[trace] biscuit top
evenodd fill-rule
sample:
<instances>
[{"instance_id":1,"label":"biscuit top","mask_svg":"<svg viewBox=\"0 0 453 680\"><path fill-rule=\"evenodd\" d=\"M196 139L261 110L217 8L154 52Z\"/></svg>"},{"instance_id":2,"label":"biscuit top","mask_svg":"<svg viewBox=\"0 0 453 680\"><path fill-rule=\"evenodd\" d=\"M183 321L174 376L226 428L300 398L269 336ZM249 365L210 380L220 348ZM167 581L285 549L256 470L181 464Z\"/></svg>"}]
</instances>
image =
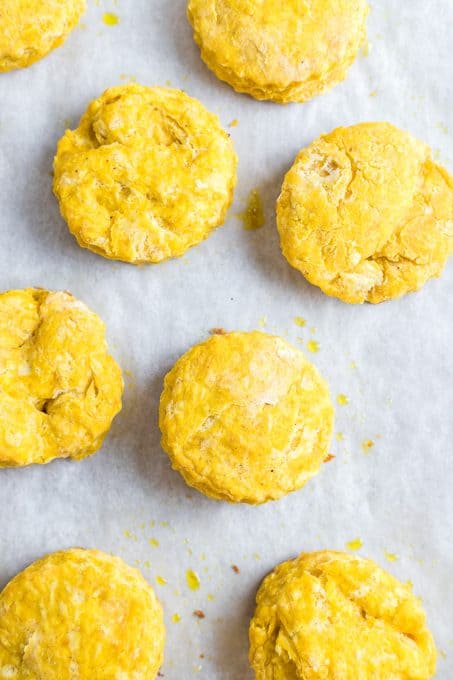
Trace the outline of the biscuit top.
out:
<instances>
[{"instance_id":1,"label":"biscuit top","mask_svg":"<svg viewBox=\"0 0 453 680\"><path fill-rule=\"evenodd\" d=\"M54 187L62 213L80 244L108 257L133 262L157 262L168 257L179 255L206 236L223 221L231 200L236 178L236 157L230 138L220 125L217 117L206 110L199 102L180 91L163 88L148 88L133 83L108 90L90 105L77 130L67 131L59 144L56 158Z\"/></svg>"},{"instance_id":2,"label":"biscuit top","mask_svg":"<svg viewBox=\"0 0 453 680\"><path fill-rule=\"evenodd\" d=\"M6 71L15 68L27 66L43 56L59 45L70 31L74 28L85 10L86 4L85 0L1 0L0 7L0 71Z\"/></svg>"},{"instance_id":3,"label":"biscuit top","mask_svg":"<svg viewBox=\"0 0 453 680\"><path fill-rule=\"evenodd\" d=\"M418 288L429 278L439 274L453 249L453 180L444 169L432 161L429 148L409 134L387 123L365 123L338 129L321 137L300 153L285 179L278 203L278 225L283 251L289 262L326 293L352 303L367 301L379 302Z\"/></svg>"},{"instance_id":4,"label":"biscuit top","mask_svg":"<svg viewBox=\"0 0 453 680\"><path fill-rule=\"evenodd\" d=\"M167 376L161 400L160 415L163 447L169 454L175 468L183 474L187 482L210 496L236 502L262 503L299 488L317 471L327 455L333 421L333 410L327 385L303 354L283 339L258 332L236 333L215 336L194 347L181 358Z\"/></svg>"},{"instance_id":5,"label":"biscuit top","mask_svg":"<svg viewBox=\"0 0 453 680\"><path fill-rule=\"evenodd\" d=\"M263 582L257 594L257 607L250 629L250 659L258 680L331 680L427 680L434 675L436 663L436 652L433 639L426 625L426 618L420 602L413 594L410 586L399 581L371 561L344 553L326 551L302 555L296 559L279 565Z\"/></svg>"},{"instance_id":6,"label":"biscuit top","mask_svg":"<svg viewBox=\"0 0 453 680\"><path fill-rule=\"evenodd\" d=\"M0 294L0 465L26 465L32 463L44 463L56 457L82 458L99 448L113 418L121 407L122 379L119 367L107 352L104 325L98 316L68 293L26 289Z\"/></svg>"},{"instance_id":7,"label":"biscuit top","mask_svg":"<svg viewBox=\"0 0 453 680\"><path fill-rule=\"evenodd\" d=\"M368 10L366 0L257 0L189 0L188 7L189 19L194 29L194 36L202 51L202 56L210 67L221 77L241 91L247 91L261 99L280 94L280 99L285 100L285 91L290 95L296 86L302 84L302 100L314 95L322 86L345 76L338 72L348 67L353 60L365 36L365 23Z\"/></svg>"},{"instance_id":8,"label":"biscuit top","mask_svg":"<svg viewBox=\"0 0 453 680\"><path fill-rule=\"evenodd\" d=\"M139 572L125 564L121 559L93 550L72 549L52 554L34 563L12 580L0 595L0 680L87 680L154 679L162 662L164 637L162 610L152 589Z\"/></svg>"}]
</instances>

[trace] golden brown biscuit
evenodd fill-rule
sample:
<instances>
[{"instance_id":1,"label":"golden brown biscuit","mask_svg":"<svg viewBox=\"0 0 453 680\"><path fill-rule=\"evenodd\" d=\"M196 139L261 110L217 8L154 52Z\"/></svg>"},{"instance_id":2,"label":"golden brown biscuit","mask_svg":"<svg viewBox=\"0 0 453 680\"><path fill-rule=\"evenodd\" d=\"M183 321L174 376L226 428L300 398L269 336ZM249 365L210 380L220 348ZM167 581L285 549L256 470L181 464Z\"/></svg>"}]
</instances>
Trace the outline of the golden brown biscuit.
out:
<instances>
[{"instance_id":1,"label":"golden brown biscuit","mask_svg":"<svg viewBox=\"0 0 453 680\"><path fill-rule=\"evenodd\" d=\"M258 332L245 333L236 332L214 336L189 350L175 365L166 377L160 405L160 423L163 447L170 457L174 468L182 474L187 483L208 496L233 502L261 503L278 498L301 487L317 472L327 456L332 432L334 414L328 387L315 368L300 351L281 338Z\"/></svg>"},{"instance_id":2,"label":"golden brown biscuit","mask_svg":"<svg viewBox=\"0 0 453 680\"><path fill-rule=\"evenodd\" d=\"M203 240L224 221L227 210L231 203L236 179L237 158L228 134L221 128L217 117L210 113L196 100L178 90L144 87L134 83L107 90L101 97L90 104L76 131L67 131L59 143L54 165L55 171L54 188L62 214L80 245L109 258L135 263L156 263L168 258L182 255L187 249Z\"/></svg>"},{"instance_id":3,"label":"golden brown biscuit","mask_svg":"<svg viewBox=\"0 0 453 680\"><path fill-rule=\"evenodd\" d=\"M34 463L46 463L58 457L81 459L93 453L100 448L114 417L120 411L123 385L120 368L108 353L104 325L98 316L68 293L47 291L39 289L24 289L0 294L0 467L28 465Z\"/></svg>"},{"instance_id":4,"label":"golden brown biscuit","mask_svg":"<svg viewBox=\"0 0 453 680\"><path fill-rule=\"evenodd\" d=\"M85 9L86 5L85 0L1 0L0 7L0 72L28 66L46 55L64 42L70 32L74 29Z\"/></svg>"},{"instance_id":5,"label":"golden brown biscuit","mask_svg":"<svg viewBox=\"0 0 453 680\"><path fill-rule=\"evenodd\" d=\"M154 680L162 663L165 633L162 610L152 588L138 571L128 566L119 558L94 550L71 549L51 554L34 563L13 579L0 594L0 680Z\"/></svg>"},{"instance_id":6,"label":"golden brown biscuit","mask_svg":"<svg viewBox=\"0 0 453 680\"><path fill-rule=\"evenodd\" d=\"M303 554L297 558L279 565L263 581L258 591L256 611L250 626L250 661L257 680L427 680L434 675L436 666L436 650L420 600L414 596L410 585L403 584L370 560L339 552L325 551Z\"/></svg>"},{"instance_id":7,"label":"golden brown biscuit","mask_svg":"<svg viewBox=\"0 0 453 680\"><path fill-rule=\"evenodd\" d=\"M344 79L365 39L368 8L364 0L230 0L188 0L188 18L194 30L194 38L201 50L201 57L219 79L226 81L237 91L246 93L260 100L268 99L281 103L294 101L303 102L327 90Z\"/></svg>"},{"instance_id":8,"label":"golden brown biscuit","mask_svg":"<svg viewBox=\"0 0 453 680\"><path fill-rule=\"evenodd\" d=\"M429 148L408 134L387 123L365 123L340 129L322 136L301 152L286 176L277 206L277 219L283 253L291 265L300 271L313 284L318 286L327 294L349 303L378 303L420 289L427 280L440 275L453 248L453 179L444 168L433 162Z\"/></svg>"}]
</instances>

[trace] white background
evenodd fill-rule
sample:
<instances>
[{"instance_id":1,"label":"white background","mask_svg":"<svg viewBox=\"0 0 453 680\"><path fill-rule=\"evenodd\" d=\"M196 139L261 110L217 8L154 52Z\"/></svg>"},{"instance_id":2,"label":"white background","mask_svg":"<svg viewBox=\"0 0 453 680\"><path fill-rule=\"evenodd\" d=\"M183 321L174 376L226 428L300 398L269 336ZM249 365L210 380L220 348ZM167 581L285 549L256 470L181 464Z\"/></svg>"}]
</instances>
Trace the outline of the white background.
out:
<instances>
[{"instance_id":1,"label":"white background","mask_svg":"<svg viewBox=\"0 0 453 680\"><path fill-rule=\"evenodd\" d=\"M430 282L420 293L378 306L350 306L323 295L287 265L279 250L273 210L283 176L299 149L335 126L369 120L390 120L432 144L438 158L453 170L453 140L447 128L453 104L452 50L453 3L449 0L375 0L369 18L370 55L359 57L345 83L309 104L283 107L238 95L212 75L201 62L186 20L184 0L91 1L87 15L63 47L29 69L0 75L0 289L34 286L71 290L105 319L111 349L127 374L124 406L102 451L82 463L58 461L44 467L0 471L0 585L43 553L71 546L94 547L119 554L131 564L137 564L156 589L165 606L168 635L164 672L166 679L244 680L250 677L247 660L247 629L258 582L275 564L304 550L345 548L347 542L359 536L363 542L362 554L373 558L403 580L411 580L424 601L440 651L438 679L453 678L452 516L453 446L453 263L449 264L441 280ZM170 83L197 97L220 117L225 126L236 117L240 126L230 129L240 158L238 189L226 225L185 257L149 268L107 261L78 247L66 229L51 191L52 160L58 139L68 125L75 126L90 100L127 76L147 85ZM321 344L319 353L310 355L331 384L333 395L347 393L350 405L337 408L337 431L344 432L344 441L332 443L336 458L301 491L262 507L235 506L210 500L185 486L160 448L156 413L164 374L190 345L205 338L210 328L253 329L267 315L267 329L303 343L314 337ZM250 189L258 187L265 199L266 227L258 232L246 232L235 215L243 209ZM200 573L201 589L194 593L186 587L185 574L190 567ZM120 24L110 28L101 21L105 11L118 13ZM376 443L367 456L360 446L367 438ZM307 328L297 328L294 316L307 318ZM198 622L191 612L201 608L207 617ZM385 550L399 556L395 563L386 562ZM156 585L157 574L167 578L166 586ZM161 543L156 549L147 542L152 536ZM183 618L177 625L170 619L175 612Z\"/></svg>"}]
</instances>

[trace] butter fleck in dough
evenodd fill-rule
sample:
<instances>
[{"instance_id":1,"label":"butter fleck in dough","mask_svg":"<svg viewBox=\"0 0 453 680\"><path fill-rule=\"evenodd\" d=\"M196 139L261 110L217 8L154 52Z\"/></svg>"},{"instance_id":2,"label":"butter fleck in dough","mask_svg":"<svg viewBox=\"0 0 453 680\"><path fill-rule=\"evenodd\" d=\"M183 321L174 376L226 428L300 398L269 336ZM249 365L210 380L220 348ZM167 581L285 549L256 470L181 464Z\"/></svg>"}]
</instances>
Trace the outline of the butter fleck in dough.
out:
<instances>
[{"instance_id":1,"label":"butter fleck in dough","mask_svg":"<svg viewBox=\"0 0 453 680\"><path fill-rule=\"evenodd\" d=\"M95 550L72 549L51 554L34 563L13 579L0 594L0 680L109 680L155 678L162 663L165 633L162 609L151 587L137 570L128 566L120 559Z\"/></svg>"},{"instance_id":2,"label":"butter fleck in dough","mask_svg":"<svg viewBox=\"0 0 453 680\"><path fill-rule=\"evenodd\" d=\"M329 451L334 413L328 387L315 368L300 351L281 338L258 332L235 332L212 337L188 351L175 365L166 377L160 405L160 423L163 447L170 457L174 468L182 474L187 483L208 496L229 501L256 504L279 498L301 487L318 472Z\"/></svg>"},{"instance_id":3,"label":"butter fleck in dough","mask_svg":"<svg viewBox=\"0 0 453 680\"><path fill-rule=\"evenodd\" d=\"M200 242L223 222L232 200L236 179L237 158L230 137L221 127L218 118L206 110L201 103L181 91L165 88L151 88L131 83L109 89L98 99L91 103L76 130L68 130L59 142L54 165L54 191L59 201L61 213L80 245L108 258L134 263L156 263L171 257L181 256L192 246Z\"/></svg>"},{"instance_id":4,"label":"butter fleck in dough","mask_svg":"<svg viewBox=\"0 0 453 680\"><path fill-rule=\"evenodd\" d=\"M188 0L188 17L194 31L194 38L201 50L201 56L209 68L222 80L230 84L236 91L246 93L260 100L271 100L281 103L294 101L303 102L321 94L343 80L366 38L366 22L368 7L364 0L260 0Z\"/></svg>"},{"instance_id":5,"label":"butter fleck in dough","mask_svg":"<svg viewBox=\"0 0 453 680\"><path fill-rule=\"evenodd\" d=\"M0 73L18 68L26 67L45 56L64 42L70 32L74 29L85 10L86 0L1 0L0 7Z\"/></svg>"},{"instance_id":6,"label":"butter fleck in dough","mask_svg":"<svg viewBox=\"0 0 453 680\"><path fill-rule=\"evenodd\" d=\"M300 153L285 179L277 206L277 221L283 253L291 265L327 294L349 303L377 303L398 297L421 288L431 277L439 277L453 249L453 179L444 168L433 162L430 149L409 134L387 123L365 123L339 129L319 138Z\"/></svg>"},{"instance_id":7,"label":"butter fleck in dough","mask_svg":"<svg viewBox=\"0 0 453 680\"><path fill-rule=\"evenodd\" d=\"M108 353L104 325L99 317L67 292L51 292L40 289L23 289L0 294L0 467L23 466L35 463L46 463L58 457L81 459L93 453L100 448L115 416L120 411L123 383L120 368Z\"/></svg>"},{"instance_id":8,"label":"butter fleck in dough","mask_svg":"<svg viewBox=\"0 0 453 680\"><path fill-rule=\"evenodd\" d=\"M250 661L257 680L427 680L433 677L436 667L436 650L432 636L426 625L426 617L419 599L415 597L409 585L403 584L370 560L339 552L324 551L299 555L297 559L280 564L265 578L258 591L256 611L250 627Z\"/></svg>"}]
</instances>

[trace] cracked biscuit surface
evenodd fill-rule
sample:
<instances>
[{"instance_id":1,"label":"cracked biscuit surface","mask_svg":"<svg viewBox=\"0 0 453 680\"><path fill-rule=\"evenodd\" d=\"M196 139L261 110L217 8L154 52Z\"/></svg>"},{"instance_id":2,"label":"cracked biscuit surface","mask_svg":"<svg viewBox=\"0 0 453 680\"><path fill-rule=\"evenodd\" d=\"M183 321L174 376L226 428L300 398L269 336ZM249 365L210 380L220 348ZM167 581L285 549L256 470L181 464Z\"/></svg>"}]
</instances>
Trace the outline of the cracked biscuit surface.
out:
<instances>
[{"instance_id":1,"label":"cracked biscuit surface","mask_svg":"<svg viewBox=\"0 0 453 680\"><path fill-rule=\"evenodd\" d=\"M257 680L427 680L434 676L436 665L436 650L420 600L413 593L410 585L402 583L370 560L340 552L322 551L303 554L293 560L280 564L264 579L257 593L255 613L250 626L250 661Z\"/></svg>"},{"instance_id":2,"label":"cracked biscuit surface","mask_svg":"<svg viewBox=\"0 0 453 680\"><path fill-rule=\"evenodd\" d=\"M208 496L232 502L263 503L280 497L303 486L307 480L316 474L327 456L332 432L334 414L328 387L315 368L300 351L281 338L258 332L235 332L214 336L189 350L175 365L166 377L160 405L160 423L163 447L170 457L174 468L182 474L186 482Z\"/></svg>"},{"instance_id":3,"label":"cracked biscuit surface","mask_svg":"<svg viewBox=\"0 0 453 680\"><path fill-rule=\"evenodd\" d=\"M54 191L59 201L61 213L80 245L108 258L134 263L156 263L171 257L179 256L192 246L202 241L223 222L232 200L236 177L237 158L230 137L221 127L217 117L206 110L201 103L178 90L129 84L108 89L100 98L91 103L76 130L67 131L59 143L54 164Z\"/></svg>"},{"instance_id":4,"label":"cracked biscuit surface","mask_svg":"<svg viewBox=\"0 0 453 680\"><path fill-rule=\"evenodd\" d=\"M339 129L320 137L308 147L302 150L285 178L277 206L277 220L283 253L291 265L300 271L311 283L320 287L325 293L349 303L377 303L398 297L421 288L429 278L440 276L453 249L453 179L444 168L432 160L430 149L409 134L387 123L365 123Z\"/></svg>"},{"instance_id":5,"label":"cracked biscuit surface","mask_svg":"<svg viewBox=\"0 0 453 680\"><path fill-rule=\"evenodd\" d=\"M145 580L139 571L128 566L119 558L94 550L72 549L51 554L35 562L13 579L0 594L0 680L145 680L154 680L162 663L165 633L162 610L152 588Z\"/></svg>"},{"instance_id":6,"label":"cracked biscuit surface","mask_svg":"<svg viewBox=\"0 0 453 680\"><path fill-rule=\"evenodd\" d=\"M285 103L293 101L303 102L327 90L344 79L365 39L368 8L365 0L262 0L188 0L188 18L194 30L194 38L201 50L201 57L217 77L231 85L236 91L249 94L257 99Z\"/></svg>"},{"instance_id":7,"label":"cracked biscuit surface","mask_svg":"<svg viewBox=\"0 0 453 680\"><path fill-rule=\"evenodd\" d=\"M85 0L1 0L0 7L0 72L28 66L46 55L55 48L62 44L70 32L74 29L85 9L86 5Z\"/></svg>"},{"instance_id":8,"label":"cracked biscuit surface","mask_svg":"<svg viewBox=\"0 0 453 680\"><path fill-rule=\"evenodd\" d=\"M100 448L114 417L120 411L123 383L120 368L108 353L104 325L99 317L67 292L51 292L40 289L23 289L0 294L0 467L23 466L35 463L46 463L58 457L81 459L93 453Z\"/></svg>"}]
</instances>

